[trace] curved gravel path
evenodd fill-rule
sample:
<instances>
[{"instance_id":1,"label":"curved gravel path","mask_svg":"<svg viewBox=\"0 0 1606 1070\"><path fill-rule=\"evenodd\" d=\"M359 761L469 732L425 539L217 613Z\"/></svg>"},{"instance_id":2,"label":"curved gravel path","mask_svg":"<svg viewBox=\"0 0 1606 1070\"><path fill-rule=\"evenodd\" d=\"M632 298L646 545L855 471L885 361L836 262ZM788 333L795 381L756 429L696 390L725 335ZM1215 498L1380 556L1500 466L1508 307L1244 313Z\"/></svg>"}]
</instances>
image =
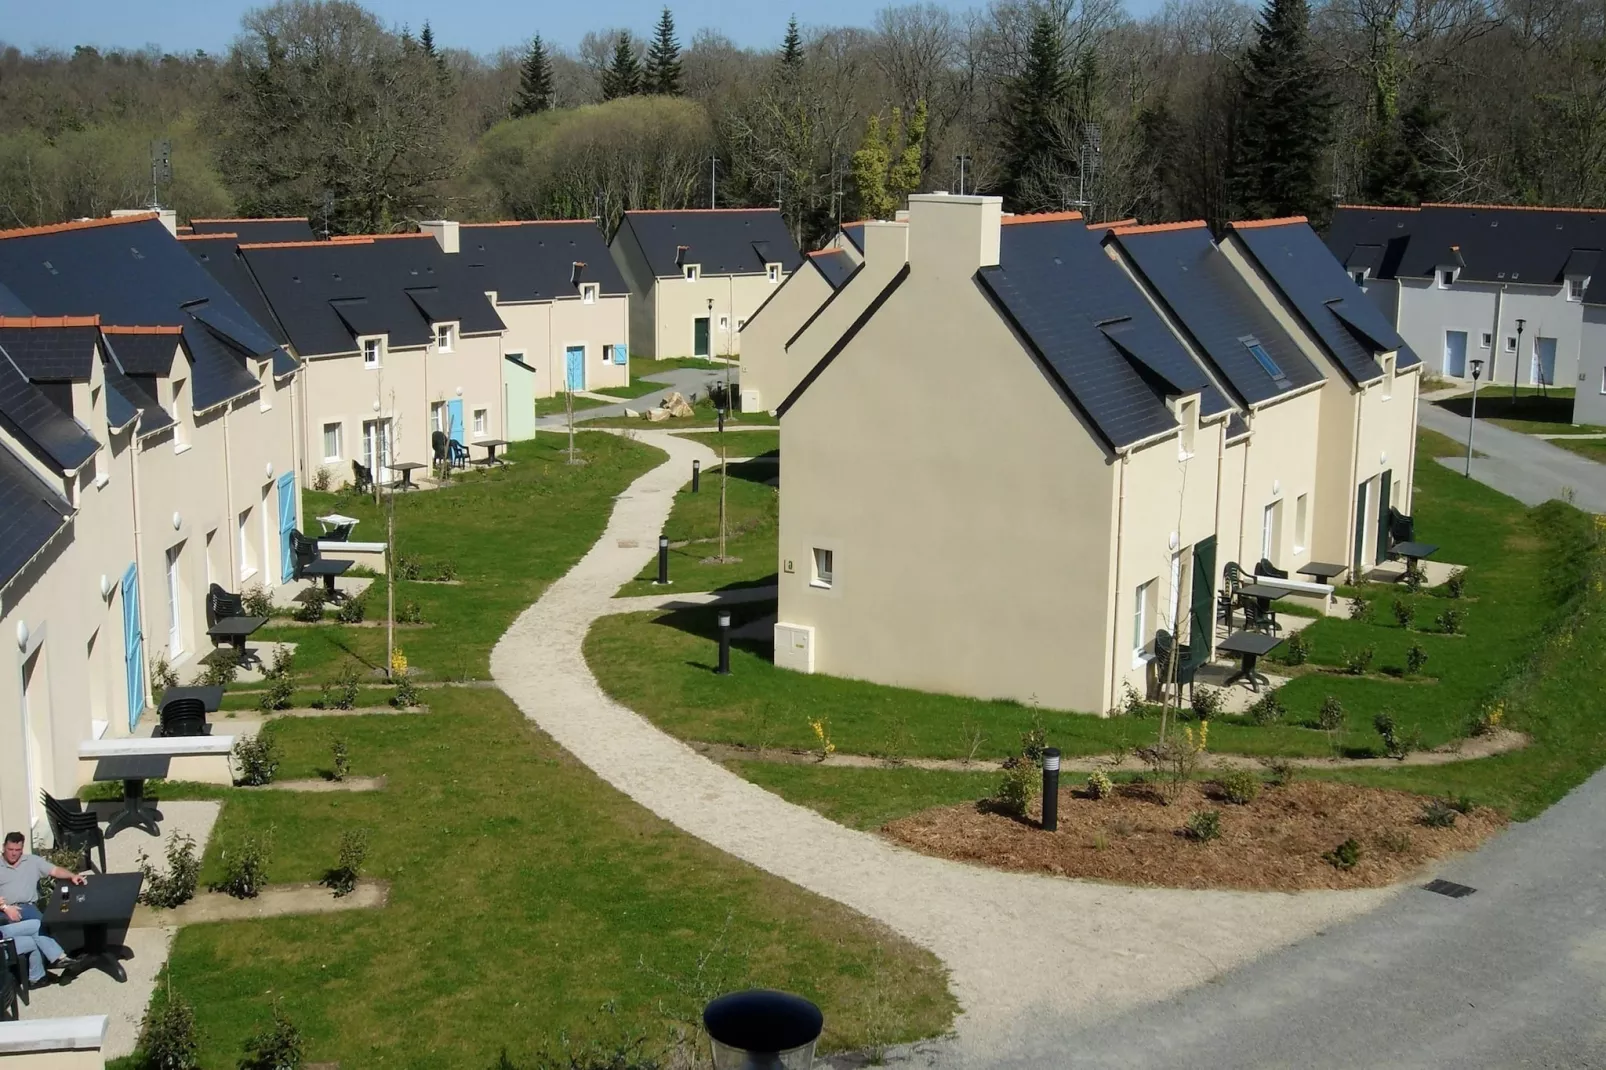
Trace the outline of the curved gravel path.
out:
<instances>
[{"instance_id":1,"label":"curved gravel path","mask_svg":"<svg viewBox=\"0 0 1606 1070\"><path fill-rule=\"evenodd\" d=\"M1230 969L1381 904L1394 890L1284 894L1139 889L987 870L914 854L868 834L844 828L751 784L701 756L604 694L584 661L582 644L591 622L610 611L611 595L650 560L676 491L689 477L692 459L709 466L716 456L702 445L661 432L636 435L670 456L619 496L607 530L586 556L516 620L491 653L492 676L528 717L611 785L678 827L762 869L858 910L932 951L945 963L962 1009L954 1042L932 1048L935 1060L952 1065L985 1065L1040 1042L1045 1033L1096 1022L1200 984Z\"/></svg>"}]
</instances>

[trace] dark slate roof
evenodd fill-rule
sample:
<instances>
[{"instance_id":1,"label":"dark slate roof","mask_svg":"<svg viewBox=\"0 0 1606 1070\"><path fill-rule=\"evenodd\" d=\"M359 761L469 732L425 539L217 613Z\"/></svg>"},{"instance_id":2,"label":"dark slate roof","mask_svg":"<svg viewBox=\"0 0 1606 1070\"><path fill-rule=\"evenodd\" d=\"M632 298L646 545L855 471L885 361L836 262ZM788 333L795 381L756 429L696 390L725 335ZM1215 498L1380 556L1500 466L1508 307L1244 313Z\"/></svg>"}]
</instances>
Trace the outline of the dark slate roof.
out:
<instances>
[{"instance_id":1,"label":"dark slate roof","mask_svg":"<svg viewBox=\"0 0 1606 1070\"><path fill-rule=\"evenodd\" d=\"M1314 332L1346 374L1359 384L1378 378L1383 372L1377 358L1389 350L1398 350L1396 366L1404 369L1420 362L1373 303L1362 294L1347 271L1304 220L1236 226L1232 229L1264 272Z\"/></svg>"},{"instance_id":2,"label":"dark slate roof","mask_svg":"<svg viewBox=\"0 0 1606 1070\"><path fill-rule=\"evenodd\" d=\"M633 232L655 277L674 277L683 274L677 254L679 246L687 247L682 261L699 265L703 275L764 274L767 263L780 263L785 272L795 271L803 259L778 209L724 209L716 210L650 211L626 212L621 226Z\"/></svg>"},{"instance_id":3,"label":"dark slate roof","mask_svg":"<svg viewBox=\"0 0 1606 1070\"><path fill-rule=\"evenodd\" d=\"M357 335L387 334L390 347L423 346L433 340L433 323L422 307L429 306L437 317L433 322L457 320L464 335L500 331L505 326L460 259L447 256L432 238L423 237L278 245L243 246L240 252L299 356L355 352Z\"/></svg>"},{"instance_id":4,"label":"dark slate roof","mask_svg":"<svg viewBox=\"0 0 1606 1070\"><path fill-rule=\"evenodd\" d=\"M850 255L839 249L827 249L810 253L807 257L834 291L840 289L858 266Z\"/></svg>"},{"instance_id":5,"label":"dark slate roof","mask_svg":"<svg viewBox=\"0 0 1606 1070\"><path fill-rule=\"evenodd\" d=\"M862 255L864 249L864 231L865 225L863 221L841 225L840 230Z\"/></svg>"},{"instance_id":6,"label":"dark slate roof","mask_svg":"<svg viewBox=\"0 0 1606 1070\"><path fill-rule=\"evenodd\" d=\"M1231 406L1167 327L1132 280L1105 253L1097 239L1079 220L1061 220L1003 227L999 265L981 268L980 279L1106 442L1117 450L1176 429L1177 422L1165 399L1170 394L1201 392L1203 416L1214 415Z\"/></svg>"},{"instance_id":7,"label":"dark slate roof","mask_svg":"<svg viewBox=\"0 0 1606 1070\"><path fill-rule=\"evenodd\" d=\"M118 367L114 360L105 365L105 373L108 390L108 418L114 427L122 427L126 423L113 409L111 402L114 397L131 412L137 412L139 419L138 434L142 437L172 426L175 422L173 417L158 403L156 377L129 373Z\"/></svg>"},{"instance_id":8,"label":"dark slate roof","mask_svg":"<svg viewBox=\"0 0 1606 1070\"><path fill-rule=\"evenodd\" d=\"M108 374L106 380L106 401L108 426L114 431L121 431L138 418L139 411L120 386L119 382L126 382L126 378L119 374L115 381L112 375Z\"/></svg>"},{"instance_id":9,"label":"dark slate roof","mask_svg":"<svg viewBox=\"0 0 1606 1070\"><path fill-rule=\"evenodd\" d=\"M1203 224L1182 229L1115 231L1111 240L1116 241L1177 322L1244 403L1255 405L1322 381L1323 375L1308 359L1214 243L1207 228ZM1283 375L1275 377L1264 369L1247 348L1250 339L1259 343Z\"/></svg>"},{"instance_id":10,"label":"dark slate roof","mask_svg":"<svg viewBox=\"0 0 1606 1070\"><path fill-rule=\"evenodd\" d=\"M281 346L289 343L282 326L278 323L245 263L238 252L239 239L223 237L187 238L181 244L250 315L253 320L267 331Z\"/></svg>"},{"instance_id":11,"label":"dark slate roof","mask_svg":"<svg viewBox=\"0 0 1606 1070\"><path fill-rule=\"evenodd\" d=\"M1606 211L1427 204L1417 209L1388 209L1365 206L1341 206L1336 209L1326 242L1333 253L1348 264L1362 246L1376 246L1385 250L1372 274L1379 278L1431 278L1440 266L1458 265L1465 281L1559 285L1570 274L1591 276L1600 251L1606 247Z\"/></svg>"},{"instance_id":12,"label":"dark slate roof","mask_svg":"<svg viewBox=\"0 0 1606 1070\"><path fill-rule=\"evenodd\" d=\"M175 351L181 343L182 336L168 333L110 333L102 337L115 357L117 364L126 374L164 377L170 374L174 365Z\"/></svg>"},{"instance_id":13,"label":"dark slate roof","mask_svg":"<svg viewBox=\"0 0 1606 1070\"><path fill-rule=\"evenodd\" d=\"M246 368L239 341L251 346L250 356L267 356L276 348L271 337L254 324L249 315L154 217L123 219L0 234L0 281L40 316L99 314L104 324L180 326L193 364L191 380L195 409L204 410L258 390L257 379ZM231 341L203 322L202 318L226 317L245 337Z\"/></svg>"},{"instance_id":14,"label":"dark slate roof","mask_svg":"<svg viewBox=\"0 0 1606 1070\"><path fill-rule=\"evenodd\" d=\"M240 243L307 241L315 240L316 236L305 218L268 218L264 219L236 219L192 220L191 226L194 235L234 233Z\"/></svg>"},{"instance_id":15,"label":"dark slate roof","mask_svg":"<svg viewBox=\"0 0 1606 1070\"><path fill-rule=\"evenodd\" d=\"M32 314L32 310L8 288L0 282L0 315L7 316L24 316Z\"/></svg>"},{"instance_id":16,"label":"dark slate roof","mask_svg":"<svg viewBox=\"0 0 1606 1070\"><path fill-rule=\"evenodd\" d=\"M598 283L602 295L628 295L628 287L609 253L603 231L591 220L563 220L480 225L461 224L459 228L459 255L477 289L497 292L499 302L540 301L579 296L579 287L572 279L574 262L583 262L579 281Z\"/></svg>"},{"instance_id":17,"label":"dark slate roof","mask_svg":"<svg viewBox=\"0 0 1606 1070\"><path fill-rule=\"evenodd\" d=\"M99 327L88 325L57 327L0 327L0 344L20 372L33 381L89 382L96 357L96 345L99 335Z\"/></svg>"},{"instance_id":18,"label":"dark slate roof","mask_svg":"<svg viewBox=\"0 0 1606 1070\"><path fill-rule=\"evenodd\" d=\"M4 447L0 445L0 586L9 583L65 526L72 510L60 494L41 481L28 466Z\"/></svg>"},{"instance_id":19,"label":"dark slate roof","mask_svg":"<svg viewBox=\"0 0 1606 1070\"><path fill-rule=\"evenodd\" d=\"M0 424L19 440L32 446L42 460L62 472L75 471L92 458L99 448L98 442L71 416L47 397L20 369L10 358L4 346L0 344Z\"/></svg>"}]
</instances>

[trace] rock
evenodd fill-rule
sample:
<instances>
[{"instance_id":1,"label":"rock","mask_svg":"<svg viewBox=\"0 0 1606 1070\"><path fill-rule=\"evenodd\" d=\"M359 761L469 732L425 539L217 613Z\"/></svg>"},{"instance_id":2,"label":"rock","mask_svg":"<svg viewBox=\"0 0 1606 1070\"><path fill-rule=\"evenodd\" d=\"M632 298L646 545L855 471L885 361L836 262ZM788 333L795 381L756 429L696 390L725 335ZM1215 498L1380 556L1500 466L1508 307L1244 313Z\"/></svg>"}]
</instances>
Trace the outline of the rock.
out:
<instances>
[{"instance_id":1,"label":"rock","mask_svg":"<svg viewBox=\"0 0 1606 1070\"><path fill-rule=\"evenodd\" d=\"M662 407L667 410L670 415L677 418L688 418L694 415L693 407L689 404L684 396L678 392L671 392L662 401Z\"/></svg>"},{"instance_id":2,"label":"rock","mask_svg":"<svg viewBox=\"0 0 1606 1070\"><path fill-rule=\"evenodd\" d=\"M647 419L651 422L663 422L670 418L670 412L664 408L659 407L648 410L647 414Z\"/></svg>"},{"instance_id":3,"label":"rock","mask_svg":"<svg viewBox=\"0 0 1606 1070\"><path fill-rule=\"evenodd\" d=\"M624 410L624 417L634 419L642 417L642 413L627 406Z\"/></svg>"}]
</instances>

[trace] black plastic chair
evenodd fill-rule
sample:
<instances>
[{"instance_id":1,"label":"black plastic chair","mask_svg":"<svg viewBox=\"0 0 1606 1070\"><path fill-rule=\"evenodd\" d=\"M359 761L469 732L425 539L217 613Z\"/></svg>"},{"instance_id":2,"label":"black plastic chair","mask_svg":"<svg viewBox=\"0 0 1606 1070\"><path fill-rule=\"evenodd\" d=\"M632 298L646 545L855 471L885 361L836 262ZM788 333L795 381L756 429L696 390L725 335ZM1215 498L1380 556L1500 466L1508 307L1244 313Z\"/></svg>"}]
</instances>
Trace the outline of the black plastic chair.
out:
<instances>
[{"instance_id":1,"label":"black plastic chair","mask_svg":"<svg viewBox=\"0 0 1606 1070\"><path fill-rule=\"evenodd\" d=\"M247 616L241 596L226 591L214 582L209 588L206 604L207 623L209 628L215 626L219 621L235 617Z\"/></svg>"},{"instance_id":2,"label":"black plastic chair","mask_svg":"<svg viewBox=\"0 0 1606 1070\"><path fill-rule=\"evenodd\" d=\"M1388 535L1391 549L1397 543L1414 541L1414 517L1403 514L1396 508L1391 505L1388 516Z\"/></svg>"},{"instance_id":3,"label":"black plastic chair","mask_svg":"<svg viewBox=\"0 0 1606 1070\"><path fill-rule=\"evenodd\" d=\"M0 1021L19 1021L19 1001L25 1004L29 1000L27 995L26 966L16 949L14 939L0 939Z\"/></svg>"},{"instance_id":4,"label":"black plastic chair","mask_svg":"<svg viewBox=\"0 0 1606 1070\"><path fill-rule=\"evenodd\" d=\"M328 533L322 536L321 541L333 541L344 542L349 541L354 528L354 524L342 524L335 527Z\"/></svg>"},{"instance_id":5,"label":"black plastic chair","mask_svg":"<svg viewBox=\"0 0 1606 1070\"><path fill-rule=\"evenodd\" d=\"M1265 578L1286 579L1289 575L1287 571L1279 569L1266 558L1262 558L1256 565L1255 573L1258 578Z\"/></svg>"},{"instance_id":6,"label":"black plastic chair","mask_svg":"<svg viewBox=\"0 0 1606 1070\"><path fill-rule=\"evenodd\" d=\"M373 481L371 469L353 459L352 464L355 490L359 493L367 493L373 489Z\"/></svg>"},{"instance_id":7,"label":"black plastic chair","mask_svg":"<svg viewBox=\"0 0 1606 1070\"><path fill-rule=\"evenodd\" d=\"M197 698L180 698L164 703L159 712L160 723L153 734L166 738L202 736L210 734L210 727L207 721L204 703Z\"/></svg>"},{"instance_id":8,"label":"black plastic chair","mask_svg":"<svg viewBox=\"0 0 1606 1070\"><path fill-rule=\"evenodd\" d=\"M1263 609L1261 600L1252 596L1243 596L1240 600L1245 619L1245 630L1262 632L1271 635L1281 631L1280 625L1276 620L1275 613L1269 609Z\"/></svg>"},{"instance_id":9,"label":"black plastic chair","mask_svg":"<svg viewBox=\"0 0 1606 1070\"><path fill-rule=\"evenodd\" d=\"M98 850L100 861L99 871L105 873L106 866L105 838L95 815L84 810L77 800L67 801L57 799L42 790L40 794L45 806L56 849L76 849L81 851L86 866L92 864L90 849Z\"/></svg>"},{"instance_id":10,"label":"black plastic chair","mask_svg":"<svg viewBox=\"0 0 1606 1070\"><path fill-rule=\"evenodd\" d=\"M1175 681L1180 699L1183 687L1187 687L1191 696L1198 666L1191 656L1191 646L1177 646L1171 633L1163 628L1156 631L1154 646L1156 657L1155 664L1160 695L1164 697L1166 685Z\"/></svg>"},{"instance_id":11,"label":"black plastic chair","mask_svg":"<svg viewBox=\"0 0 1606 1070\"><path fill-rule=\"evenodd\" d=\"M470 462L469 452L465 444L449 438L447 445L449 459L451 467L460 468L466 468Z\"/></svg>"},{"instance_id":12,"label":"black plastic chair","mask_svg":"<svg viewBox=\"0 0 1606 1070\"><path fill-rule=\"evenodd\" d=\"M1241 583L1241 570L1237 562L1228 562L1223 568L1223 584L1218 594L1217 605L1218 613L1229 630L1232 626L1232 611L1237 595L1237 591Z\"/></svg>"},{"instance_id":13,"label":"black plastic chair","mask_svg":"<svg viewBox=\"0 0 1606 1070\"><path fill-rule=\"evenodd\" d=\"M304 569L318 560L319 552L316 541L309 538L297 530L293 530L291 534L293 561L294 559L293 579L300 579L307 578L303 575Z\"/></svg>"}]
</instances>

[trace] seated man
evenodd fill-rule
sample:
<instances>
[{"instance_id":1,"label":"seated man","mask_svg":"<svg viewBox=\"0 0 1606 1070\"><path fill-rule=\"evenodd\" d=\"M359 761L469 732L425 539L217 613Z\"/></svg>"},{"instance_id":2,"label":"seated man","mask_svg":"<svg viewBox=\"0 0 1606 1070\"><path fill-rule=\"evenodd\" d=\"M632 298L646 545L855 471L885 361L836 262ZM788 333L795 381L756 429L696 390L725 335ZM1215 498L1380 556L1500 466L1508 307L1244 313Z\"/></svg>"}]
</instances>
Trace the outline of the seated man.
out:
<instances>
[{"instance_id":1,"label":"seated man","mask_svg":"<svg viewBox=\"0 0 1606 1070\"><path fill-rule=\"evenodd\" d=\"M37 906L39 881L45 877L69 880L76 884L84 884L84 877L51 863L39 856L25 851L26 840L22 832L8 832L5 837L0 859L0 936L16 940L19 954L24 953L27 942L30 984L43 980L45 961L52 966L65 966L69 960L59 943L40 932L42 916Z\"/></svg>"}]
</instances>

